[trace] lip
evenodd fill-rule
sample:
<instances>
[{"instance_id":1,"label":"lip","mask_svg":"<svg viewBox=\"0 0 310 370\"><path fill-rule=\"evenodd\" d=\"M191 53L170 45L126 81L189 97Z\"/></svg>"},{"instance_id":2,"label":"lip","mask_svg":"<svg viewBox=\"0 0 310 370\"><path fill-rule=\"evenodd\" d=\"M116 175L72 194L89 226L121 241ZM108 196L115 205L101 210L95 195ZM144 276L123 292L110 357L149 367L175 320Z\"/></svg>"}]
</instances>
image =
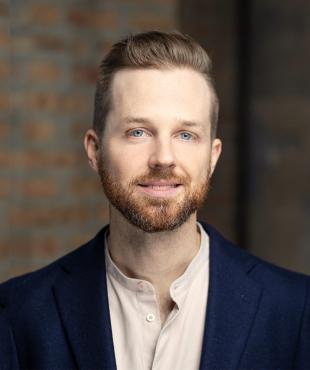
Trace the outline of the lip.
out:
<instances>
[{"instance_id":1,"label":"lip","mask_svg":"<svg viewBox=\"0 0 310 370\"><path fill-rule=\"evenodd\" d=\"M176 186L181 185L181 184L174 181L168 181L161 180L157 181L151 181L138 184L141 186L172 186Z\"/></svg>"},{"instance_id":2,"label":"lip","mask_svg":"<svg viewBox=\"0 0 310 370\"><path fill-rule=\"evenodd\" d=\"M170 197L175 195L179 192L182 185L180 184L168 182L163 182L158 181L154 182L141 184L138 184L139 189L144 193L156 197Z\"/></svg>"}]
</instances>

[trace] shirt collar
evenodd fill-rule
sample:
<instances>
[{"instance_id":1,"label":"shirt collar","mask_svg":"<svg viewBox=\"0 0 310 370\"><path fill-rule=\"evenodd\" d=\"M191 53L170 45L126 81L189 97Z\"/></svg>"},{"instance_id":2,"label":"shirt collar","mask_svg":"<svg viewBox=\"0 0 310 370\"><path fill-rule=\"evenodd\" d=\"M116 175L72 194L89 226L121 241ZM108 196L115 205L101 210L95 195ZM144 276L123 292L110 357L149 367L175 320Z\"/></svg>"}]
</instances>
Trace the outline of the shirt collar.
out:
<instances>
[{"instance_id":1,"label":"shirt collar","mask_svg":"<svg viewBox=\"0 0 310 370\"><path fill-rule=\"evenodd\" d=\"M200 224L201 223L197 222L201 237L199 250L182 275L175 280L173 282L170 287L170 294L172 298L175 298L183 292L186 291L203 265L207 266L209 259L209 236ZM135 292L139 292L154 293L154 286L149 282L142 279L130 278L123 274L113 261L109 251L107 239L107 231L105 234L105 253L106 271L120 283L124 287Z\"/></svg>"}]
</instances>

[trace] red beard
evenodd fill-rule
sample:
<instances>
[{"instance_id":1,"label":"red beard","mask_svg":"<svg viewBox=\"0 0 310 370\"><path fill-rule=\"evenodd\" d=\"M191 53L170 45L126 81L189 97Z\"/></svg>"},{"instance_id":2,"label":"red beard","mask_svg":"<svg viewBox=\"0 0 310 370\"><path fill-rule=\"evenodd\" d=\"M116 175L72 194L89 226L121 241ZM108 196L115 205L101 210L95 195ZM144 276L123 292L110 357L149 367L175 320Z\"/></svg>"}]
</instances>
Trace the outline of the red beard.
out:
<instances>
[{"instance_id":1,"label":"red beard","mask_svg":"<svg viewBox=\"0 0 310 370\"><path fill-rule=\"evenodd\" d=\"M146 232L158 232L172 230L177 228L187 221L190 216L202 206L207 196L209 188L209 183L210 165L206 177L196 188L191 189L189 176L180 177L173 174L173 169L169 168L160 168L150 170L148 174L132 179L126 188L111 176L108 165L101 155L98 162L98 171L104 192L110 202L130 223ZM183 192L175 197L167 198L160 197L156 198L145 195L137 191L138 184L162 179L175 182L183 185Z\"/></svg>"}]
</instances>

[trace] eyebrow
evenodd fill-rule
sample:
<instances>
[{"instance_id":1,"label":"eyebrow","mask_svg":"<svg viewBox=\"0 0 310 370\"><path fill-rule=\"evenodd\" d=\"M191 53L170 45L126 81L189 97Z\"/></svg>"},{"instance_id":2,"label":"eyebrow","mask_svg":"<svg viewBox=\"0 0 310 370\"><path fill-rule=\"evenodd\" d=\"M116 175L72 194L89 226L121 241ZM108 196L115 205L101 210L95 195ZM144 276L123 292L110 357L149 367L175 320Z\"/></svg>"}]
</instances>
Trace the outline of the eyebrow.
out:
<instances>
[{"instance_id":1,"label":"eyebrow","mask_svg":"<svg viewBox=\"0 0 310 370\"><path fill-rule=\"evenodd\" d=\"M153 123L152 120L142 117L127 116L126 118L125 116L124 123L127 124L136 123L147 124L151 124ZM184 126L190 127L194 127L203 128L203 127L202 123L187 120L177 119L178 123Z\"/></svg>"},{"instance_id":2,"label":"eyebrow","mask_svg":"<svg viewBox=\"0 0 310 370\"><path fill-rule=\"evenodd\" d=\"M192 121L184 120L179 120L180 124L185 125L183 126L193 127L197 127L201 128L204 126L201 123Z\"/></svg>"},{"instance_id":3,"label":"eyebrow","mask_svg":"<svg viewBox=\"0 0 310 370\"><path fill-rule=\"evenodd\" d=\"M124 122L125 124L138 123L144 123L151 124L152 122L152 121L146 118L140 117L127 116L126 118L125 116Z\"/></svg>"}]
</instances>

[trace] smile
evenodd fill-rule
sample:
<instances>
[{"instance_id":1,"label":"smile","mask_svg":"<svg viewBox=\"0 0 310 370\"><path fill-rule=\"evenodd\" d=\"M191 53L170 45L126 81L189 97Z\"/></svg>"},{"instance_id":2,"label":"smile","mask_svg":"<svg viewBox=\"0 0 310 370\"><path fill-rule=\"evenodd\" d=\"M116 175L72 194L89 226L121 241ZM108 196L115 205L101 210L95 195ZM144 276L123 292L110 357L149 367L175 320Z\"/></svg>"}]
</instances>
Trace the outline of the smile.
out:
<instances>
[{"instance_id":1,"label":"smile","mask_svg":"<svg viewBox=\"0 0 310 370\"><path fill-rule=\"evenodd\" d=\"M139 187L141 191L149 195L157 197L173 196L179 192L179 188L183 185L179 184L157 184L154 183L150 184L139 184Z\"/></svg>"}]
</instances>

